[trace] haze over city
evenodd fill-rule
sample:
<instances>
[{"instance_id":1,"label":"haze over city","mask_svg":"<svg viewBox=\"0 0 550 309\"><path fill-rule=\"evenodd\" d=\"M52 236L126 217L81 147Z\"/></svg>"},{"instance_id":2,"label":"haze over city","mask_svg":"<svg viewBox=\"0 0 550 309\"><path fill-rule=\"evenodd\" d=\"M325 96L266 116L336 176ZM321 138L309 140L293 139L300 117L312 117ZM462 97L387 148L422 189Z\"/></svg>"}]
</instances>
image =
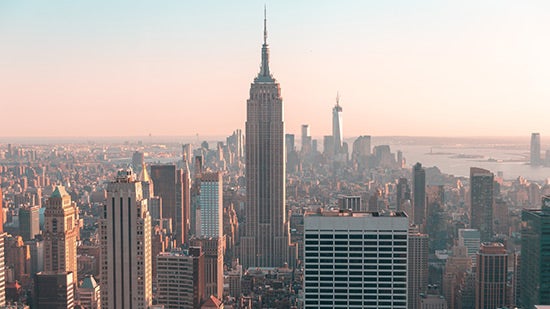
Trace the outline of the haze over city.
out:
<instances>
[{"instance_id":1,"label":"haze over city","mask_svg":"<svg viewBox=\"0 0 550 309\"><path fill-rule=\"evenodd\" d=\"M5 112L1 127L3 137L30 136L192 136L196 134L224 136L236 128L244 128L248 90L258 69L263 6L267 3L272 74L282 85L286 132L298 134L301 124L309 123L313 137L330 134L331 107L339 90L343 109L345 138L359 135L442 136L527 136L532 132L550 135L546 125L550 98L550 44L547 38L550 16L550 4L542 1L470 1L453 3L434 1L300 1L180 2L114 1L99 5L94 1L1 1L0 6L0 104Z\"/></svg>"}]
</instances>

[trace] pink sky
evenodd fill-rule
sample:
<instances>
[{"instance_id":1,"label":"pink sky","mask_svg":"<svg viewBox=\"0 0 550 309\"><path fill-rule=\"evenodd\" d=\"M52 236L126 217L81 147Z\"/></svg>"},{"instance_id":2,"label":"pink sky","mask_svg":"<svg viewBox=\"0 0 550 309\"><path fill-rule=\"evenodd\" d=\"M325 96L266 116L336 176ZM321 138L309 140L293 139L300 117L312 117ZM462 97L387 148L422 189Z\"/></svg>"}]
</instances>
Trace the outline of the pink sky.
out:
<instances>
[{"instance_id":1,"label":"pink sky","mask_svg":"<svg viewBox=\"0 0 550 309\"><path fill-rule=\"evenodd\" d=\"M281 1L268 4L268 25L272 72L281 85L285 108L286 132L299 135L300 124L310 124L312 136L330 135L331 109L339 90L344 113L344 135L479 136L527 136L534 131L549 136L548 116L550 112L550 42L546 34L550 26L550 6L545 2L518 3L514 1L449 4L399 1L391 5L368 1L294 3ZM107 8L88 2L62 1L53 6L39 1L8 1L0 3L0 104L2 115L0 136L116 136L171 135L175 136L206 135L228 135L235 129L244 128L246 101L251 81L259 70L262 35L263 2L252 1L232 5L219 2L200 4L166 2L163 7L145 3L122 2Z\"/></svg>"}]
</instances>

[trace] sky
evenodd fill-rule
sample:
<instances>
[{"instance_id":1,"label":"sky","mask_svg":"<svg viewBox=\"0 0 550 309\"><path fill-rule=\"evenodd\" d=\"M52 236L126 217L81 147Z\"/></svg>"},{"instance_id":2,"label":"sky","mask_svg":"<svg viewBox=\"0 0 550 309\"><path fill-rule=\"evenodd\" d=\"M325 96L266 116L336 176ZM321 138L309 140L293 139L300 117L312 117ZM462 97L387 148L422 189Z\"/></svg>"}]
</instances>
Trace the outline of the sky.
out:
<instances>
[{"instance_id":1,"label":"sky","mask_svg":"<svg viewBox=\"0 0 550 309\"><path fill-rule=\"evenodd\" d=\"M226 136L238 128L244 129L247 100L251 83L259 70L263 32L263 8L266 4L271 71L280 84L284 103L286 132L299 135L301 124L309 124L312 136L331 135L331 112L338 91L343 112L345 137L363 135L386 136L524 136L528 139L531 132L549 135L550 95L550 1L433 1L427 0L377 1L181 1L1 0L0 8L0 136L195 136Z\"/></svg>"}]
</instances>

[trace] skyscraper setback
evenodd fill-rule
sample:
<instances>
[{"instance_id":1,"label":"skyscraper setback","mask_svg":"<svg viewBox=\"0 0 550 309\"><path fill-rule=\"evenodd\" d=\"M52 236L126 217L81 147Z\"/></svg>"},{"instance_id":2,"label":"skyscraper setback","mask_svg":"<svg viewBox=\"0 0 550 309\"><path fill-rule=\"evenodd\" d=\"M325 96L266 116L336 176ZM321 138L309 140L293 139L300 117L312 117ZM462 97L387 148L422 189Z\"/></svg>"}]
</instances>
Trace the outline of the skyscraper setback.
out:
<instances>
[{"instance_id":1,"label":"skyscraper setback","mask_svg":"<svg viewBox=\"0 0 550 309\"><path fill-rule=\"evenodd\" d=\"M289 230L286 218L285 199L285 157L283 107L280 85L271 75L269 65L269 51L267 40L266 18L264 16L264 42L262 47L261 68L259 73L251 85L250 97L247 101L246 141L246 180L247 200L245 212L246 220L244 234L241 240L241 260L244 267L257 266L280 266L289 261Z\"/></svg>"}]
</instances>

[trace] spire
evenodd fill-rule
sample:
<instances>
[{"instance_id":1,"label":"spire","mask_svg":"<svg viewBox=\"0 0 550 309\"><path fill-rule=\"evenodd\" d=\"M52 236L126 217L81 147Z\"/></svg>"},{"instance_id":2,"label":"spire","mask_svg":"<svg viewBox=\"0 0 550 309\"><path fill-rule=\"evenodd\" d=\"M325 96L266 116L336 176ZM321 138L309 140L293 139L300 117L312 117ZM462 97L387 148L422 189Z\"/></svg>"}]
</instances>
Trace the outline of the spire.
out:
<instances>
[{"instance_id":1,"label":"spire","mask_svg":"<svg viewBox=\"0 0 550 309\"><path fill-rule=\"evenodd\" d=\"M264 3L264 45L267 45L267 32L266 19L267 21L266 14L266 6Z\"/></svg>"},{"instance_id":2,"label":"spire","mask_svg":"<svg viewBox=\"0 0 550 309\"><path fill-rule=\"evenodd\" d=\"M255 82L273 82L275 81L272 76L269 69L269 50L267 42L267 18L266 7L264 4L264 41L262 47L262 55L260 71L258 75L255 79Z\"/></svg>"},{"instance_id":3,"label":"spire","mask_svg":"<svg viewBox=\"0 0 550 309\"><path fill-rule=\"evenodd\" d=\"M336 101L336 105L339 106L339 99L340 101L339 91L337 91Z\"/></svg>"}]
</instances>

